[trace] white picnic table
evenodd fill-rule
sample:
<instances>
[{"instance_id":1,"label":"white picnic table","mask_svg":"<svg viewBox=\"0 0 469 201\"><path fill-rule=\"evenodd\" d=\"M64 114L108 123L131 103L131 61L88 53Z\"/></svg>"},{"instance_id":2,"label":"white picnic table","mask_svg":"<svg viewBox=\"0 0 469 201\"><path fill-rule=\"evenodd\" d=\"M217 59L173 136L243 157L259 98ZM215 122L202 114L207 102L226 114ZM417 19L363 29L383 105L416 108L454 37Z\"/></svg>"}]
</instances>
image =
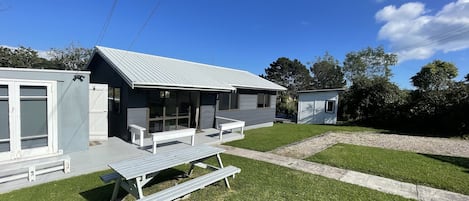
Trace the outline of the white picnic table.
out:
<instances>
[{"instance_id":1,"label":"white picnic table","mask_svg":"<svg viewBox=\"0 0 469 201\"><path fill-rule=\"evenodd\" d=\"M192 164L188 174L189 176L191 174L195 164L200 164L205 165L202 163L206 158L217 157L219 168L223 168L223 164L220 157L220 153L226 151L223 149L206 145L199 145L172 151L163 152L152 155L147 155L108 164L110 168L119 174L120 178L116 180L115 186L111 200L116 200L120 186L138 199L144 198L142 187L161 171L183 164ZM229 186L227 178L225 178L225 183Z\"/></svg>"}]
</instances>

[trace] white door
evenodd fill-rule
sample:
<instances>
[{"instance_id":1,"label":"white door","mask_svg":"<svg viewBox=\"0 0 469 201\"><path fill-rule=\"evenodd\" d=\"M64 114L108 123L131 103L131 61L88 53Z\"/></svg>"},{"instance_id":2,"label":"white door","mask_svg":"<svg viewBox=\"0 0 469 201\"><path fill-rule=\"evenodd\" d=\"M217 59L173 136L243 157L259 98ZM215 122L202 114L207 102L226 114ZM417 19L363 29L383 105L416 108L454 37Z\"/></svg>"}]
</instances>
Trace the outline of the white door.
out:
<instances>
[{"instance_id":1,"label":"white door","mask_svg":"<svg viewBox=\"0 0 469 201\"><path fill-rule=\"evenodd\" d=\"M38 156L57 153L57 116L56 95L56 82L44 81L12 80L0 80L0 160L7 160Z\"/></svg>"},{"instance_id":2,"label":"white door","mask_svg":"<svg viewBox=\"0 0 469 201\"><path fill-rule=\"evenodd\" d=\"M90 122L89 129L89 141L96 141L107 140L108 136L108 84L89 84L89 124Z\"/></svg>"}]
</instances>

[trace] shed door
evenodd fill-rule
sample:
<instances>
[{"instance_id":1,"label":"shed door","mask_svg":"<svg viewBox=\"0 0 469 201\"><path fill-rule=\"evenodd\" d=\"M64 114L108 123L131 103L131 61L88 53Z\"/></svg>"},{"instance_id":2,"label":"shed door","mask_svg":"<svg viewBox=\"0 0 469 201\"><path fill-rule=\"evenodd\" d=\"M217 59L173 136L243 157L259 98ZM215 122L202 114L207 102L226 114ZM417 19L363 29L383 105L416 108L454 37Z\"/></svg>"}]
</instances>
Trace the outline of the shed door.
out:
<instances>
[{"instance_id":1,"label":"shed door","mask_svg":"<svg viewBox=\"0 0 469 201\"><path fill-rule=\"evenodd\" d=\"M89 87L89 137L90 141L99 140L107 140L108 136L108 84L90 84Z\"/></svg>"},{"instance_id":2,"label":"shed door","mask_svg":"<svg viewBox=\"0 0 469 201\"><path fill-rule=\"evenodd\" d=\"M57 140L57 106L55 97L56 91L56 82L42 81L6 80L0 80L0 160L8 160L29 157L35 157L55 153L58 151Z\"/></svg>"}]
</instances>

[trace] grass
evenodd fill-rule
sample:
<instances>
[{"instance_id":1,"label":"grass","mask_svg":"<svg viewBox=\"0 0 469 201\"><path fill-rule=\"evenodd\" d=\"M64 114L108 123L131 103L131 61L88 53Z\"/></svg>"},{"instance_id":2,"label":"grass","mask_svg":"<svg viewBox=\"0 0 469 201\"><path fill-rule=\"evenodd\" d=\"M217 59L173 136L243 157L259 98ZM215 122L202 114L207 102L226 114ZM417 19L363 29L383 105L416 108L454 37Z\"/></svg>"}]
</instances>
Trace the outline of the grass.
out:
<instances>
[{"instance_id":1,"label":"grass","mask_svg":"<svg viewBox=\"0 0 469 201\"><path fill-rule=\"evenodd\" d=\"M451 157L445 156L421 154L410 152L390 150L386 149L344 144L337 144L325 150L306 159L307 160L327 164L338 167L349 169L402 181L429 186L469 195L469 158Z\"/></svg>"},{"instance_id":2,"label":"grass","mask_svg":"<svg viewBox=\"0 0 469 201\"><path fill-rule=\"evenodd\" d=\"M270 151L276 148L283 146L306 139L307 138L322 134L331 131L335 132L342 131L354 132L361 131L381 131L374 129L365 127L353 126L345 126L323 125L295 124L274 124L274 126L270 127L249 130L245 132L245 138L241 140L225 143L227 145L259 151L265 152Z\"/></svg>"},{"instance_id":3,"label":"grass","mask_svg":"<svg viewBox=\"0 0 469 201\"><path fill-rule=\"evenodd\" d=\"M309 174L287 168L249 159L228 155L222 155L225 165L232 165L242 168L241 173L237 175L234 180L230 178L230 182L232 189L228 190L222 182L207 187L201 190L192 193L188 200L306 200L407 200L401 197L384 193L358 186L341 182L323 177ZM98 176L109 171L104 171L40 185L15 191L0 195L0 200L13 200L17 201L44 200L109 200L112 193L113 184L104 184L100 181ZM182 166L163 172L157 179L158 185L147 187L143 190L145 195L169 186L174 185L175 181L174 176L182 173L181 170L187 170L188 166ZM121 196L125 196L124 200L134 200L133 196L127 195L121 190ZM207 170L196 168L193 174L202 174ZM213 159L210 163L216 163Z\"/></svg>"}]
</instances>

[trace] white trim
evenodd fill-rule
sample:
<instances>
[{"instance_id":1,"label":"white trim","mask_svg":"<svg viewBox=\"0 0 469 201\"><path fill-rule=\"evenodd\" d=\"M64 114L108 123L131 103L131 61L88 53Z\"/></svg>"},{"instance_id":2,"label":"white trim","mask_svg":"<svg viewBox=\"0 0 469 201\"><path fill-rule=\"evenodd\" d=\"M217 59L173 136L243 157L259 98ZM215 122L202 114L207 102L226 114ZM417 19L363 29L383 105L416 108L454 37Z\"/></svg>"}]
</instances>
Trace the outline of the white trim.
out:
<instances>
[{"instance_id":1,"label":"white trim","mask_svg":"<svg viewBox=\"0 0 469 201\"><path fill-rule=\"evenodd\" d=\"M163 83L153 83L137 82L133 82L134 86L134 87L147 86L154 86L155 88L159 87L166 88L180 88L195 89L193 88L200 89L221 90L236 90L236 88L232 87L205 86L197 85L193 85L175 84L171 85Z\"/></svg>"},{"instance_id":2,"label":"white trim","mask_svg":"<svg viewBox=\"0 0 469 201\"><path fill-rule=\"evenodd\" d=\"M322 89L312 90L308 90L298 91L298 93L309 93L314 92L312 93L317 92L324 92L339 91L337 92L341 91L345 91L347 89L343 88L336 88L334 89Z\"/></svg>"},{"instance_id":3,"label":"white trim","mask_svg":"<svg viewBox=\"0 0 469 201\"><path fill-rule=\"evenodd\" d=\"M231 89L226 89L210 88L206 88L190 87L186 87L170 86L166 86L150 84L136 84L138 83L134 84L134 88L142 88L161 89L165 89L184 90L193 90L204 91L223 92L230 92L233 90Z\"/></svg>"},{"instance_id":4,"label":"white trim","mask_svg":"<svg viewBox=\"0 0 469 201\"><path fill-rule=\"evenodd\" d=\"M0 84L8 86L9 120L9 124L10 128L9 132L10 138L10 151L0 153L0 160L9 160L13 159L17 160L22 158L39 157L46 155L54 154L58 154L58 143L57 112L57 98L56 94L57 90L57 81L35 80L9 79L0 79ZM48 143L46 147L42 147L27 149L21 149L21 140L28 139L28 137L22 139L21 134L21 99L29 99L31 98L36 99L38 98L46 100L47 108L47 135ZM20 86L45 86L47 91L47 96L20 96ZM37 135L32 137L38 137Z\"/></svg>"}]
</instances>

